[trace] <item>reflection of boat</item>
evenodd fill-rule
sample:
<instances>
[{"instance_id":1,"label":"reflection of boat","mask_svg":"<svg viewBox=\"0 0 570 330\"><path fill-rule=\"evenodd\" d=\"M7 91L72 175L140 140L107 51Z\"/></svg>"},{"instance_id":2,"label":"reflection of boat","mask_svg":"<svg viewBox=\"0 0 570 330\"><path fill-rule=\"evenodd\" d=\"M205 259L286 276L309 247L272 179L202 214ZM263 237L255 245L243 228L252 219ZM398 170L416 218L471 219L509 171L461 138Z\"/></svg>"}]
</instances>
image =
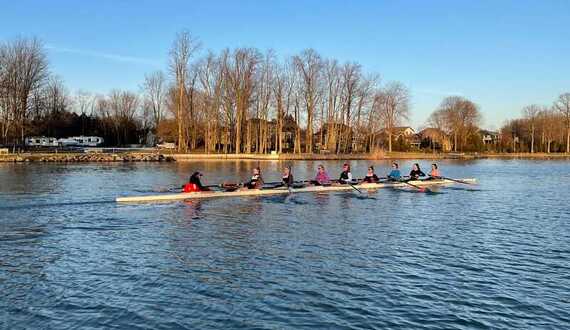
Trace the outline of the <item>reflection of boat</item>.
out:
<instances>
[{"instance_id":1,"label":"reflection of boat","mask_svg":"<svg viewBox=\"0 0 570 330\"><path fill-rule=\"evenodd\" d=\"M116 198L116 202L139 202L168 201L225 197L234 197L251 196L272 195L294 193L307 193L312 192L317 193L321 192L344 191L348 191L353 190L356 186L360 190L373 190L382 188L399 187L405 187L411 185L423 187L427 186L451 184L458 182L467 183L475 183L477 179L459 179L455 181L444 179L439 179L435 180L423 180L411 181L407 184L402 182L363 183L355 186L348 185L314 186L306 186L299 188L292 188L282 187L260 190L256 189L229 191L213 191L185 193L167 194L139 196L123 197Z\"/></svg>"}]
</instances>

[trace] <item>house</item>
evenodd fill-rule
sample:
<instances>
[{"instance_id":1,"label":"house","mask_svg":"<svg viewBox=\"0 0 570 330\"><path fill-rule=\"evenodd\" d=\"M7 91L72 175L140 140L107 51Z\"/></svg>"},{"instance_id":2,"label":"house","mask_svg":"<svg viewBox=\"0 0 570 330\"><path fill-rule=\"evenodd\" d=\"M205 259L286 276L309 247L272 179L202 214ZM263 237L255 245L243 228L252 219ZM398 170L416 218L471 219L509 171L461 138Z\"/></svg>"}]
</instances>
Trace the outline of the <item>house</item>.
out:
<instances>
[{"instance_id":1,"label":"house","mask_svg":"<svg viewBox=\"0 0 570 330\"><path fill-rule=\"evenodd\" d=\"M283 145L282 147L284 152L289 152L293 151L294 147L295 140L295 136L297 129L297 125L293 117L289 114L284 116L282 125L283 135L282 134L283 142L282 140ZM272 119L269 123L269 130L271 138L271 144L272 150L278 149L277 146L278 124L276 119ZM301 132L301 143L303 143L305 138L303 129Z\"/></svg>"},{"instance_id":2,"label":"house","mask_svg":"<svg viewBox=\"0 0 570 330\"><path fill-rule=\"evenodd\" d=\"M410 127L395 127L393 130L395 136L398 137L402 136L405 137L410 137L416 133L414 129Z\"/></svg>"},{"instance_id":3,"label":"house","mask_svg":"<svg viewBox=\"0 0 570 330\"><path fill-rule=\"evenodd\" d=\"M479 134L481 137L482 141L484 145L495 145L499 143L499 133L497 132L485 130L479 130Z\"/></svg>"},{"instance_id":4,"label":"house","mask_svg":"<svg viewBox=\"0 0 570 330\"><path fill-rule=\"evenodd\" d=\"M392 130L392 139L395 140L399 139L401 137L405 138L409 138L415 135L416 133L414 129L410 127L394 127ZM388 135L388 130L384 128L379 131L375 134L376 137L382 139L387 139Z\"/></svg>"},{"instance_id":5,"label":"house","mask_svg":"<svg viewBox=\"0 0 570 330\"><path fill-rule=\"evenodd\" d=\"M417 138L415 130L408 126L403 127L394 127L392 130L392 139L393 147L396 150L403 151L407 150L411 147L413 148L418 147L420 143ZM388 139L389 135L387 129L382 129L374 135L375 146L387 148L388 144Z\"/></svg>"},{"instance_id":6,"label":"house","mask_svg":"<svg viewBox=\"0 0 570 330\"><path fill-rule=\"evenodd\" d=\"M420 149L422 140L420 135L418 134L414 134L411 136L406 137L406 141L407 141L411 148L416 149Z\"/></svg>"},{"instance_id":7,"label":"house","mask_svg":"<svg viewBox=\"0 0 570 330\"><path fill-rule=\"evenodd\" d=\"M392 136L394 139L398 139L400 137L405 137L405 138L413 136L416 133L414 129L408 126L403 126L405 127L396 127L392 128ZM388 130L386 129L382 129L379 133L387 136L388 134Z\"/></svg>"},{"instance_id":8,"label":"house","mask_svg":"<svg viewBox=\"0 0 570 330\"><path fill-rule=\"evenodd\" d=\"M327 122L322 125L313 135L313 140L315 143L315 148L321 153L333 153L337 151L337 147L342 152L355 151L358 147L357 142L358 142L355 136L353 128L343 123Z\"/></svg>"},{"instance_id":9,"label":"house","mask_svg":"<svg viewBox=\"0 0 570 330\"><path fill-rule=\"evenodd\" d=\"M452 150L452 145L450 137L441 129L428 127L420 131L418 135L421 141L420 148L428 148L434 150L439 150L444 152L448 152Z\"/></svg>"}]
</instances>

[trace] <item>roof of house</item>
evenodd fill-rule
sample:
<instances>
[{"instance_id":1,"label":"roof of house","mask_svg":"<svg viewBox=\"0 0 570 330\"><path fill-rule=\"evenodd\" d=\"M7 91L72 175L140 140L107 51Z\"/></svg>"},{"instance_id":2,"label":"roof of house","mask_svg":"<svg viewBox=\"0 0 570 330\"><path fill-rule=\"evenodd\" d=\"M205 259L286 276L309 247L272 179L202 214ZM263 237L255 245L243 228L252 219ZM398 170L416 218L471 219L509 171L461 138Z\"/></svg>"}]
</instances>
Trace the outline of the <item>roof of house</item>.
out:
<instances>
[{"instance_id":1,"label":"roof of house","mask_svg":"<svg viewBox=\"0 0 570 330\"><path fill-rule=\"evenodd\" d=\"M408 130L410 130L411 131L409 135L415 134L415 130L412 128L408 126L403 126L405 127L394 127L392 130L392 134L395 135L402 135ZM388 129L384 128L377 132L376 134L386 134L387 130Z\"/></svg>"},{"instance_id":2,"label":"roof of house","mask_svg":"<svg viewBox=\"0 0 570 330\"><path fill-rule=\"evenodd\" d=\"M480 129L479 132L480 134L485 135L493 135L498 136L499 134L498 132L486 130Z\"/></svg>"},{"instance_id":3,"label":"roof of house","mask_svg":"<svg viewBox=\"0 0 570 330\"><path fill-rule=\"evenodd\" d=\"M394 127L394 131L396 132L400 132L408 130L408 129L415 133L415 131L412 127L406 126L402 126L404 127Z\"/></svg>"}]
</instances>

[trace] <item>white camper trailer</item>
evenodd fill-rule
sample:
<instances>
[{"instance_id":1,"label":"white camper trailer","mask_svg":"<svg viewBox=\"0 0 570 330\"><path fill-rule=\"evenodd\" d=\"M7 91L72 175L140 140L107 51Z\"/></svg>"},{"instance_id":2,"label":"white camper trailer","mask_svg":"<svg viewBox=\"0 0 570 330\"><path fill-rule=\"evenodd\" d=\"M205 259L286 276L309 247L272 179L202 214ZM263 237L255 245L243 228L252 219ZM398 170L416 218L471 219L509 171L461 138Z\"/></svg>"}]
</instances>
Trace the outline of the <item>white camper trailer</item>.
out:
<instances>
[{"instance_id":1,"label":"white camper trailer","mask_svg":"<svg viewBox=\"0 0 570 330\"><path fill-rule=\"evenodd\" d=\"M28 137L26 138L25 139L25 145L29 147L55 147L59 146L58 141L56 138L50 137Z\"/></svg>"},{"instance_id":2,"label":"white camper trailer","mask_svg":"<svg viewBox=\"0 0 570 330\"><path fill-rule=\"evenodd\" d=\"M61 138L59 139L51 137L27 137L25 140L25 145L29 147L97 147L102 145L104 141L103 137L91 136L79 136L77 137Z\"/></svg>"}]
</instances>

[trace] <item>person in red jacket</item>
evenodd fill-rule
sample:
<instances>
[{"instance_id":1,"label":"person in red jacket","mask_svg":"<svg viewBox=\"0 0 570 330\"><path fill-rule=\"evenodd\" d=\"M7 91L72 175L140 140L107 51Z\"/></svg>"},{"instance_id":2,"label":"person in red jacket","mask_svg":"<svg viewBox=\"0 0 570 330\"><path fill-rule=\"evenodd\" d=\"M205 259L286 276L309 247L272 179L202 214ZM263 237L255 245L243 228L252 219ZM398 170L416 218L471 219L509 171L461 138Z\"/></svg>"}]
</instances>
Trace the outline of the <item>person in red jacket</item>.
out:
<instances>
[{"instance_id":1,"label":"person in red jacket","mask_svg":"<svg viewBox=\"0 0 570 330\"><path fill-rule=\"evenodd\" d=\"M185 193L196 192L207 191L211 190L209 188L202 185L200 178L200 177L204 176L200 172L196 171L190 177L188 183L183 186L183 190Z\"/></svg>"}]
</instances>

